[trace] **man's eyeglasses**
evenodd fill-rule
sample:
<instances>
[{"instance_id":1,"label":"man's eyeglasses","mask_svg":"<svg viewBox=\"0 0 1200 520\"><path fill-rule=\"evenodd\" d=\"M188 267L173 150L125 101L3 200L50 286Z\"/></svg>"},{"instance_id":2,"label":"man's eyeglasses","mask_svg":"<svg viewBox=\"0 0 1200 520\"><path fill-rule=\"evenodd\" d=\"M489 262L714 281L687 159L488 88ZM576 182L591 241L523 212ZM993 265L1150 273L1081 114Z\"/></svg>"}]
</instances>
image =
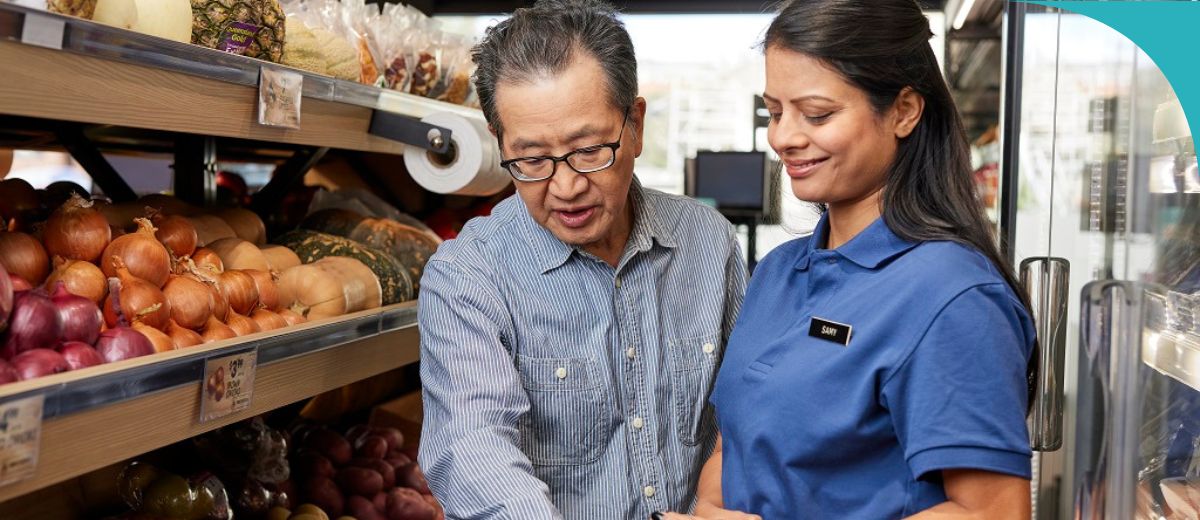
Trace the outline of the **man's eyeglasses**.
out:
<instances>
[{"instance_id":1,"label":"man's eyeglasses","mask_svg":"<svg viewBox=\"0 0 1200 520\"><path fill-rule=\"evenodd\" d=\"M629 109L627 109L616 141L578 149L561 156L536 156L519 158L502 161L500 165L507 170L515 180L523 182L536 182L551 178L555 173L559 162L564 162L575 171L581 174L588 174L607 169L615 163L616 153L620 146L621 141L628 118Z\"/></svg>"}]
</instances>

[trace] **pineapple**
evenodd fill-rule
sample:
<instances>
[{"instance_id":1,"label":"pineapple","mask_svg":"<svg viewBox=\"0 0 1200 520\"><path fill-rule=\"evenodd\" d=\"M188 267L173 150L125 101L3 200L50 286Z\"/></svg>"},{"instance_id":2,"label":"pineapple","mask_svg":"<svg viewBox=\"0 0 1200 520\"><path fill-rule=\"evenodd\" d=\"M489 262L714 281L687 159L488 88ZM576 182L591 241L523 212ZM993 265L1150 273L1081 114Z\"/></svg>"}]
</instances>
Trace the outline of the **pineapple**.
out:
<instances>
[{"instance_id":1,"label":"pineapple","mask_svg":"<svg viewBox=\"0 0 1200 520\"><path fill-rule=\"evenodd\" d=\"M49 11L78 17L91 20L96 6L96 0L47 0L47 7Z\"/></svg>"},{"instance_id":2,"label":"pineapple","mask_svg":"<svg viewBox=\"0 0 1200 520\"><path fill-rule=\"evenodd\" d=\"M282 60L285 38L286 19L278 0L190 0L193 13L192 43L203 46L274 62Z\"/></svg>"}]
</instances>

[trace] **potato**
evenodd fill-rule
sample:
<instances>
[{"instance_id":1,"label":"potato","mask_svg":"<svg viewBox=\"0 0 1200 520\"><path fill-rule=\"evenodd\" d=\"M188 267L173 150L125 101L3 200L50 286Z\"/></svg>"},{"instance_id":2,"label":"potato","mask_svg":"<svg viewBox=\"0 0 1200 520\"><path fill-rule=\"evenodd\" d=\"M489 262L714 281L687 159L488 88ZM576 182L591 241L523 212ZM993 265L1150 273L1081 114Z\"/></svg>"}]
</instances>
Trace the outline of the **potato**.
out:
<instances>
[{"instance_id":1,"label":"potato","mask_svg":"<svg viewBox=\"0 0 1200 520\"><path fill-rule=\"evenodd\" d=\"M328 515L333 516L338 516L342 514L344 510L344 497L338 487L332 480L325 478L318 478L309 481L305 488L306 494L312 504L318 507Z\"/></svg>"},{"instance_id":2,"label":"potato","mask_svg":"<svg viewBox=\"0 0 1200 520\"><path fill-rule=\"evenodd\" d=\"M411 489L397 488L389 492L386 514L388 520L435 520L436 512L433 507L426 503L419 493Z\"/></svg>"},{"instance_id":3,"label":"potato","mask_svg":"<svg viewBox=\"0 0 1200 520\"><path fill-rule=\"evenodd\" d=\"M390 452L385 459L385 461L398 470L414 462L411 458L404 454L399 452Z\"/></svg>"},{"instance_id":4,"label":"potato","mask_svg":"<svg viewBox=\"0 0 1200 520\"><path fill-rule=\"evenodd\" d=\"M347 513L359 520L386 520L381 511L376 508L372 501L360 496L351 496L347 501Z\"/></svg>"},{"instance_id":5,"label":"potato","mask_svg":"<svg viewBox=\"0 0 1200 520\"><path fill-rule=\"evenodd\" d=\"M371 428L364 424L360 424L352 427L346 431L345 437L356 450L361 446L363 440L372 433Z\"/></svg>"},{"instance_id":6,"label":"potato","mask_svg":"<svg viewBox=\"0 0 1200 520\"><path fill-rule=\"evenodd\" d=\"M331 478L336 474L336 470L330 460L324 456L318 453L310 451L306 451L295 456L292 462L292 466L297 473L302 477L306 479L323 478Z\"/></svg>"},{"instance_id":7,"label":"potato","mask_svg":"<svg viewBox=\"0 0 1200 520\"><path fill-rule=\"evenodd\" d=\"M385 461L377 459L357 458L351 461L350 466L369 469L377 472L383 477L383 489L387 490L395 487L396 479L395 468Z\"/></svg>"},{"instance_id":8,"label":"potato","mask_svg":"<svg viewBox=\"0 0 1200 520\"><path fill-rule=\"evenodd\" d=\"M329 520L325 512L317 506L313 504L305 504L298 507L293 514L312 514L317 516L324 520Z\"/></svg>"},{"instance_id":9,"label":"potato","mask_svg":"<svg viewBox=\"0 0 1200 520\"><path fill-rule=\"evenodd\" d=\"M266 518L268 520L288 520L291 515L291 512L285 508L277 506L271 508L268 512Z\"/></svg>"},{"instance_id":10,"label":"potato","mask_svg":"<svg viewBox=\"0 0 1200 520\"><path fill-rule=\"evenodd\" d=\"M349 442L343 437L335 432L323 429L313 431L307 435L305 440L308 447L313 450L329 459L333 464L339 466L347 463L351 460L353 451Z\"/></svg>"},{"instance_id":11,"label":"potato","mask_svg":"<svg viewBox=\"0 0 1200 520\"><path fill-rule=\"evenodd\" d=\"M321 516L313 514L305 513L291 515L288 520L328 520L328 516Z\"/></svg>"},{"instance_id":12,"label":"potato","mask_svg":"<svg viewBox=\"0 0 1200 520\"><path fill-rule=\"evenodd\" d=\"M405 439L403 433L398 429L390 427L371 427L371 434L382 437L387 441L389 452L399 450L403 448Z\"/></svg>"},{"instance_id":13,"label":"potato","mask_svg":"<svg viewBox=\"0 0 1200 520\"><path fill-rule=\"evenodd\" d=\"M387 441L381 437L373 435L369 435L362 440L358 449L357 448L356 456L364 458L383 459L387 452Z\"/></svg>"},{"instance_id":14,"label":"potato","mask_svg":"<svg viewBox=\"0 0 1200 520\"><path fill-rule=\"evenodd\" d=\"M434 508L436 514L438 519L444 519L444 510L436 498L431 495L422 495L422 498L430 505Z\"/></svg>"},{"instance_id":15,"label":"potato","mask_svg":"<svg viewBox=\"0 0 1200 520\"><path fill-rule=\"evenodd\" d=\"M396 469L396 481L401 485L415 490L421 494L432 494L428 486L426 478L417 463L413 463L401 468Z\"/></svg>"},{"instance_id":16,"label":"potato","mask_svg":"<svg viewBox=\"0 0 1200 520\"><path fill-rule=\"evenodd\" d=\"M381 512L386 511L387 507L387 499L389 490L387 491L382 491L374 496L372 500L374 506Z\"/></svg>"},{"instance_id":17,"label":"potato","mask_svg":"<svg viewBox=\"0 0 1200 520\"><path fill-rule=\"evenodd\" d=\"M384 480L381 474L373 470L359 467L350 466L339 470L336 477L336 481L347 494L368 497L372 497L377 493L383 490Z\"/></svg>"}]
</instances>

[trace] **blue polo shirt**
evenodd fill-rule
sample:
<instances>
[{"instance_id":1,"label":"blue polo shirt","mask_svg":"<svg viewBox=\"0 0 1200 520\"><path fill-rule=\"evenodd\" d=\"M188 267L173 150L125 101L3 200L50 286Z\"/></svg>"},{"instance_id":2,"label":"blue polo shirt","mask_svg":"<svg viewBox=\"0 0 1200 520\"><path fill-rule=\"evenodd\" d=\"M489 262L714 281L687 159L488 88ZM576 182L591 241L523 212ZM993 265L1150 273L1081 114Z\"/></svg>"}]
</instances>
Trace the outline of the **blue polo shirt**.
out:
<instances>
[{"instance_id":1,"label":"blue polo shirt","mask_svg":"<svg viewBox=\"0 0 1200 520\"><path fill-rule=\"evenodd\" d=\"M762 515L766 520L819 518L896 519L919 512L946 501L939 469L978 469L1029 478L1031 456L1025 419L1027 400L1026 368L1036 333L1024 307L986 257L971 248L949 242L908 242L895 235L881 218L836 250L824 249L828 223L823 217L814 234L778 247L756 268L712 393L723 440L722 492L726 507ZM820 335L838 336L849 331L848 341Z\"/></svg>"}]
</instances>

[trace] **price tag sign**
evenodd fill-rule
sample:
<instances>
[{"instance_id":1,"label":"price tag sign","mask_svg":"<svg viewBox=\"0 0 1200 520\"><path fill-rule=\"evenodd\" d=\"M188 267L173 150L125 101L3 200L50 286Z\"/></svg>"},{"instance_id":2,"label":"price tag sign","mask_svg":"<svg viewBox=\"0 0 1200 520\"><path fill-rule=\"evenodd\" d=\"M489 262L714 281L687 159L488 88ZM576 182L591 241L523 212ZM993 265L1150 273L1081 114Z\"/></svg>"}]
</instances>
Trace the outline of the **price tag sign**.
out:
<instances>
[{"instance_id":1,"label":"price tag sign","mask_svg":"<svg viewBox=\"0 0 1200 520\"><path fill-rule=\"evenodd\" d=\"M21 34L21 42L25 44L48 48L56 50L61 50L63 46L65 27L65 22L60 18L38 13L26 13Z\"/></svg>"},{"instance_id":2,"label":"price tag sign","mask_svg":"<svg viewBox=\"0 0 1200 520\"><path fill-rule=\"evenodd\" d=\"M253 391L257 356L257 349L207 360L205 366L201 400L200 422L205 422L247 409L250 405Z\"/></svg>"},{"instance_id":3,"label":"price tag sign","mask_svg":"<svg viewBox=\"0 0 1200 520\"><path fill-rule=\"evenodd\" d=\"M40 444L40 433L43 415L44 395L37 395L27 398L8 402L0 405L0 486L26 479L34 475L36 469Z\"/></svg>"},{"instance_id":4,"label":"price tag sign","mask_svg":"<svg viewBox=\"0 0 1200 520\"><path fill-rule=\"evenodd\" d=\"M258 103L258 121L260 125L300 129L301 105L303 90L303 75L297 72L282 70L264 66L260 68L260 75Z\"/></svg>"}]
</instances>

